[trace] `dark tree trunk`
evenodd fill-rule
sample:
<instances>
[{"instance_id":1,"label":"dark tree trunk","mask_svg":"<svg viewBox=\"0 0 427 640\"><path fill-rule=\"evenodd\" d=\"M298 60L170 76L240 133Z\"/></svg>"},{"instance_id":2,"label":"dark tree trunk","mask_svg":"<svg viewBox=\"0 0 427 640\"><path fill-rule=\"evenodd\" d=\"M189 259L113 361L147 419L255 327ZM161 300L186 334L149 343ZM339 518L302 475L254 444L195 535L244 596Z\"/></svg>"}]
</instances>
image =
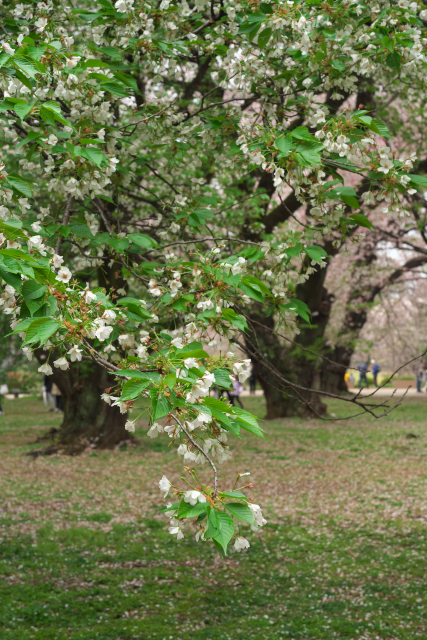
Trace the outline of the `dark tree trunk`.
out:
<instances>
[{"instance_id":1,"label":"dark tree trunk","mask_svg":"<svg viewBox=\"0 0 427 640\"><path fill-rule=\"evenodd\" d=\"M56 436L56 448L71 454L77 454L84 450L88 445L102 449L111 449L124 442L133 438L124 427L128 414L121 414L118 407L111 407L100 398L101 394L114 383L113 377L103 368L91 362L84 361L79 363L70 364L70 369L63 371L53 367L52 381L58 386L62 396L64 414L62 423Z\"/></svg>"},{"instance_id":2,"label":"dark tree trunk","mask_svg":"<svg viewBox=\"0 0 427 640\"><path fill-rule=\"evenodd\" d=\"M334 347L329 352L324 354L333 362L323 361L320 372L320 379L321 389L330 393L334 393L341 394L347 391L347 387L344 376L350 364L357 339L361 331L367 320L367 311L364 306L363 308L349 309L345 317L342 330L338 336L338 340ZM370 297L369 292L366 297Z\"/></svg>"},{"instance_id":3,"label":"dark tree trunk","mask_svg":"<svg viewBox=\"0 0 427 640\"><path fill-rule=\"evenodd\" d=\"M322 390L330 393L341 394L347 392L347 386L345 382L345 373L350 365L351 358L354 350L352 344L337 344L328 351L325 351L323 355L327 356L331 362L323 362L321 366L320 375L320 386Z\"/></svg>"},{"instance_id":4,"label":"dark tree trunk","mask_svg":"<svg viewBox=\"0 0 427 640\"><path fill-rule=\"evenodd\" d=\"M274 333L274 319L262 317L262 310L251 315L253 332L249 334L246 343L249 349L255 349L251 356L256 370L257 376L264 391L267 407L267 419L292 416L312 416L325 414L327 409L320 396L312 391L320 388L320 359L308 352L283 340ZM296 297L306 303L313 315L312 325L303 327L295 341L302 347L318 352L322 351L324 334L330 314L332 298L323 285L327 269L319 269L303 284L297 288ZM306 389L293 388L283 380L277 379L270 367L273 367L287 380ZM268 362L264 363L262 357L256 353L257 348Z\"/></svg>"},{"instance_id":5,"label":"dark tree trunk","mask_svg":"<svg viewBox=\"0 0 427 640\"><path fill-rule=\"evenodd\" d=\"M351 279L352 287L347 304L347 310L334 347L330 349L328 353L324 353L332 362L322 361L320 376L321 389L328 392L340 394L347 391L344 375L350 364L359 335L367 320L368 314L368 305L372 303L385 284L383 283L372 284L369 279L365 277L365 267L371 267L376 260L375 245L370 243L363 247L354 265Z\"/></svg>"}]
</instances>

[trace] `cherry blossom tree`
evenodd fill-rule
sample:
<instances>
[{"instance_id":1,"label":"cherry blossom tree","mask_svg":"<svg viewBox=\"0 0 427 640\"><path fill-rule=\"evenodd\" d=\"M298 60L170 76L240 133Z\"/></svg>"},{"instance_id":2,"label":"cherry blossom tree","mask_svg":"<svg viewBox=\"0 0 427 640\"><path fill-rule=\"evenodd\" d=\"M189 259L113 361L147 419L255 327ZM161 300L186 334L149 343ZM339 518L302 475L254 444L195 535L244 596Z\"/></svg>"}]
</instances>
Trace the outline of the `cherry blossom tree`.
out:
<instances>
[{"instance_id":1,"label":"cherry blossom tree","mask_svg":"<svg viewBox=\"0 0 427 640\"><path fill-rule=\"evenodd\" d=\"M220 487L217 464L230 459L228 439L248 432L266 437L253 415L209 394L214 386L228 390L235 378L248 379L252 358L265 367L278 384L307 405L314 391L272 362L259 343L255 320L264 326L264 339L277 341L298 334L299 319L310 324L310 307L300 294L306 281L315 275L318 297L330 253L360 238L360 227L370 226L365 214L374 203L385 202L384 216L399 217L408 198L427 185L427 179L412 172L416 154L392 151L389 131L382 121L349 100L373 74L381 83L418 82L426 66L423 53L426 10L420 3L295 2L147 1L124 0L78 3L48 1L31 4L3 2L0 15L3 27L0 60L3 159L0 188L0 275L3 282L2 309L10 317L12 334L21 336L26 357L44 359L38 371L57 377L70 419L61 436L64 443L80 436L86 413L95 426L88 436L110 445L134 430L141 399L150 406L150 437L168 437L187 466L187 488L172 487L165 476L158 484L166 496L172 490L179 501L167 507L172 534L182 537L182 523L196 517L200 536L225 552L233 536L237 551L248 547L237 523L263 526L262 510L245 495L239 473L233 488ZM212 481L204 479L191 467L204 463L212 470ZM378 412L369 401L355 398L360 411ZM303 223L293 214L302 207L308 213ZM348 175L357 177L358 192ZM122 415L122 430L114 428Z\"/></svg>"}]
</instances>

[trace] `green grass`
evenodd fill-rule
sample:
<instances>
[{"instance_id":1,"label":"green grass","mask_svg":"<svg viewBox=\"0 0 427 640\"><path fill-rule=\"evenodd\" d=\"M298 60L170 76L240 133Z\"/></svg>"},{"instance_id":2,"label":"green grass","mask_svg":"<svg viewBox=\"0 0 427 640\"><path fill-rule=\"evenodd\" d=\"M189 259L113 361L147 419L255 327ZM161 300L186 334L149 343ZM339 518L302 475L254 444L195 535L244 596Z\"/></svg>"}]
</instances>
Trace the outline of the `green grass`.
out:
<instances>
[{"instance_id":1,"label":"green grass","mask_svg":"<svg viewBox=\"0 0 427 640\"><path fill-rule=\"evenodd\" d=\"M59 422L59 416L45 413L41 403L34 399L7 402L0 424L0 640L126 640L130 639L261 640L289 639L409 640L427 637L427 594L426 590L427 548L427 447L426 400L414 397L381 422L366 418L334 423L311 420L277 420L264 424L270 440L265 442L250 436L235 445L235 460L223 468L224 487L233 482L235 470L251 470L255 484L254 498L264 507L269 523L261 533L247 533L252 547L245 553L220 557L211 544L196 543L190 531L179 544L166 530L167 520L158 512L163 502L156 485L163 473L178 480L181 470L179 460L163 441L145 438L145 424L137 432L141 444L125 451L88 453L78 458L56 457L33 460L23 455L37 446L34 438ZM262 399L245 398L245 407L263 416ZM347 415L335 402L329 408L336 416Z\"/></svg>"}]
</instances>

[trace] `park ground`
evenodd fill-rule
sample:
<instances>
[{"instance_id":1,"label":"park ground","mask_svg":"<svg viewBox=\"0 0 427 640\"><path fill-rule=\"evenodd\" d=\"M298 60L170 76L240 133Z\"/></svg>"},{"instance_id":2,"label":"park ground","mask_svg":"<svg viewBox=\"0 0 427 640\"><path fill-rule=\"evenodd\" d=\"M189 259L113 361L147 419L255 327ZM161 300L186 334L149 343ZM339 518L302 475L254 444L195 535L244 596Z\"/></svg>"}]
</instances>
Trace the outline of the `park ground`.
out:
<instances>
[{"instance_id":1,"label":"park ground","mask_svg":"<svg viewBox=\"0 0 427 640\"><path fill-rule=\"evenodd\" d=\"M251 547L245 554L232 551L224 559L210 543L196 543L190 531L180 543L167 532L157 480L164 474L177 483L183 467L175 452L167 447L167 438L148 439L144 421L137 430L138 445L111 452L88 452L79 457L54 456L33 458L25 454L42 447L35 440L60 422L60 415L47 413L39 398L6 401L0 425L0 640L272 640L414 640L427 638L427 401L424 397L407 399L401 407L379 422L366 416L339 422L290 419L262 423L268 434L266 442L248 434L232 443L235 458L222 469L221 488L234 483L235 471L251 471L254 500L261 505L269 523L261 532L247 534ZM262 418L264 411L263 398L244 398L245 407ZM329 407L330 415L345 417L347 408L334 402Z\"/></svg>"}]
</instances>

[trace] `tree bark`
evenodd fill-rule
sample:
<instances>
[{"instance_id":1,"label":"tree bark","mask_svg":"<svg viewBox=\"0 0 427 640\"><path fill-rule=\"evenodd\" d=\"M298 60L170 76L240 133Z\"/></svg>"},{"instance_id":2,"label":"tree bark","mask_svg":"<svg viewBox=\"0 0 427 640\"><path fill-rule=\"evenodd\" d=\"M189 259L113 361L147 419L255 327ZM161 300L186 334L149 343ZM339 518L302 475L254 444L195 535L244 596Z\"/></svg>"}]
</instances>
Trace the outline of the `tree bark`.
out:
<instances>
[{"instance_id":1,"label":"tree bark","mask_svg":"<svg viewBox=\"0 0 427 640\"><path fill-rule=\"evenodd\" d=\"M49 454L59 450L72 455L76 455L84 451L88 445L100 449L112 449L124 442L134 440L133 436L124 429L128 414L121 414L119 408L110 406L101 399L101 394L114 383L113 377L103 368L92 362L83 361L79 363L70 363L70 368L65 371L53 367L53 373L50 377L60 390L63 403L63 420L55 437L55 442L43 452ZM41 364L45 362L45 358L40 357L46 353L39 349L36 354ZM59 353L51 354L51 361L59 357Z\"/></svg>"},{"instance_id":2,"label":"tree bark","mask_svg":"<svg viewBox=\"0 0 427 640\"><path fill-rule=\"evenodd\" d=\"M312 417L316 415L325 415L327 408L320 395L312 391L320 388L321 359L303 349L322 351L324 334L329 318L333 298L324 287L326 268L317 270L305 283L297 287L296 297L306 303L313 315L313 324L303 326L300 333L295 340L299 346L292 345L276 335L274 331L274 319L263 317L261 308L252 314L251 321L252 332L248 334L246 341L257 375L266 399L267 409L266 419L294 416ZM292 383L307 388L307 390L295 389L276 377L260 354L286 379Z\"/></svg>"},{"instance_id":3,"label":"tree bark","mask_svg":"<svg viewBox=\"0 0 427 640\"><path fill-rule=\"evenodd\" d=\"M88 445L101 449L111 449L126 441L134 440L133 436L124 428L127 418L127 414L121 414L118 407L111 407L100 398L101 394L114 383L114 377L102 367L90 361L70 363L70 368L65 371L53 367L52 381L58 386L62 396L64 415L63 420L55 439L55 444L47 448L45 453L52 453L57 449L73 455L80 454ZM99 268L97 273L99 286L104 287L108 291L115 291L119 288L126 288L126 283L122 276L120 263L114 262ZM47 353L40 349L35 353L42 364L47 360L41 356ZM57 352L51 354L50 363L61 355Z\"/></svg>"},{"instance_id":4,"label":"tree bark","mask_svg":"<svg viewBox=\"0 0 427 640\"><path fill-rule=\"evenodd\" d=\"M102 449L111 449L123 442L130 440L130 434L123 428L127 419L127 414L121 414L118 407L111 407L100 398L101 394L112 385L113 380L110 374L103 368L91 362L82 362L70 366L69 371L54 370L52 378L61 392L64 406L64 418L59 430L57 441L59 446L64 446L71 453L79 453L89 445Z\"/></svg>"}]
</instances>

